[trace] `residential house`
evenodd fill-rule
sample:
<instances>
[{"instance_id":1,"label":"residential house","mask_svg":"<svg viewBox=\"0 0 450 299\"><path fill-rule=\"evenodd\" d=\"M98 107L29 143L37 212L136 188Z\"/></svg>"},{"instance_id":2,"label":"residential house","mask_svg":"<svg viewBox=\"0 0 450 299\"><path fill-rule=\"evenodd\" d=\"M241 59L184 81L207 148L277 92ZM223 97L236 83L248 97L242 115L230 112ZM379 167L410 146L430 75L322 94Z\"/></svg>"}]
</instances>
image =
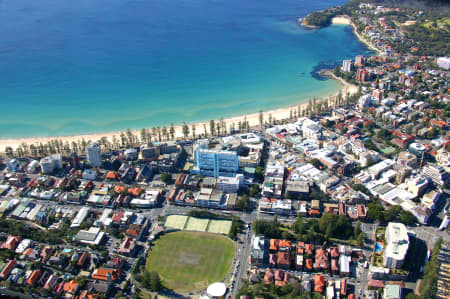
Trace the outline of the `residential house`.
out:
<instances>
[{"instance_id":1,"label":"residential house","mask_svg":"<svg viewBox=\"0 0 450 299\"><path fill-rule=\"evenodd\" d=\"M96 280L107 281L115 281L119 276L120 272L118 269L98 268L94 270L91 276L92 278Z\"/></svg>"}]
</instances>

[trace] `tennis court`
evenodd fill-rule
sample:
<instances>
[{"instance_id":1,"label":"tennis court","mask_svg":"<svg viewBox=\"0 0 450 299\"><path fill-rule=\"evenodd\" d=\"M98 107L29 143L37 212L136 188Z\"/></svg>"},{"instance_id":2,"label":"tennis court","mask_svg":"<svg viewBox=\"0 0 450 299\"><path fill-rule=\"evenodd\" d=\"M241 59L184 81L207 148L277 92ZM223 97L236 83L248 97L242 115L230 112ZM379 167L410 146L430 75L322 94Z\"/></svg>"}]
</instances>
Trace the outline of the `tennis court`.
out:
<instances>
[{"instance_id":1,"label":"tennis court","mask_svg":"<svg viewBox=\"0 0 450 299\"><path fill-rule=\"evenodd\" d=\"M186 230L197 231L206 232L207 226L208 228L209 219L203 219L192 217L190 217L185 228Z\"/></svg>"},{"instance_id":2,"label":"tennis court","mask_svg":"<svg viewBox=\"0 0 450 299\"><path fill-rule=\"evenodd\" d=\"M229 233L231 226L232 222L228 220L210 220L210 221L207 232L223 234L227 235Z\"/></svg>"},{"instance_id":3,"label":"tennis court","mask_svg":"<svg viewBox=\"0 0 450 299\"><path fill-rule=\"evenodd\" d=\"M169 228L172 228L181 230L185 229L186 223L187 222L189 217L188 216L180 215L171 215L166 218L165 226Z\"/></svg>"}]
</instances>

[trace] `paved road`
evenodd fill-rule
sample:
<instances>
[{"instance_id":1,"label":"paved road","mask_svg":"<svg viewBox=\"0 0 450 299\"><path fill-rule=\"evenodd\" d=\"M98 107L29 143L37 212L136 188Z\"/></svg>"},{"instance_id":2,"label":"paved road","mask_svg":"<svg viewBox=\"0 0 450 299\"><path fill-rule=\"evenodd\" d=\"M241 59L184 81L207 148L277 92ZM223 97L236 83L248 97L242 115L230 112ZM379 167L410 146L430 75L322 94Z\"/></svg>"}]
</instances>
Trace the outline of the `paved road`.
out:
<instances>
[{"instance_id":1,"label":"paved road","mask_svg":"<svg viewBox=\"0 0 450 299\"><path fill-rule=\"evenodd\" d=\"M244 230L245 238L243 243L240 247L239 257L238 258L239 262L236 266L236 271L234 281L234 285L231 290L230 294L232 298L236 298L237 293L238 293L242 286L242 281L247 272L249 268L249 260L251 248L251 242L253 235L251 227Z\"/></svg>"},{"instance_id":2,"label":"paved road","mask_svg":"<svg viewBox=\"0 0 450 299\"><path fill-rule=\"evenodd\" d=\"M9 296L13 298L28 299L32 299L33 297L27 294L25 294L13 291L7 289L3 289L1 290L0 291L0 297L7 296ZM41 298L40 296L36 296L35 298Z\"/></svg>"}]
</instances>

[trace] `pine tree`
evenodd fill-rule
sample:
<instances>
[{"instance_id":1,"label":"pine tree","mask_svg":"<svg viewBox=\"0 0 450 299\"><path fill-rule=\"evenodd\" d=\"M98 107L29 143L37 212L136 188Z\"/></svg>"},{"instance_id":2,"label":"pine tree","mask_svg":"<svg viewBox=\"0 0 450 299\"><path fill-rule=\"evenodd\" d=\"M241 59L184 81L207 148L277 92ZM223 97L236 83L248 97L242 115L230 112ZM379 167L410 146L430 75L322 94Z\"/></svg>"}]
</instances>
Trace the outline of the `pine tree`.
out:
<instances>
[{"instance_id":1,"label":"pine tree","mask_svg":"<svg viewBox=\"0 0 450 299\"><path fill-rule=\"evenodd\" d=\"M165 139L166 140L170 139L169 138L169 135L168 130L166 126L165 125L162 129L162 134Z\"/></svg>"},{"instance_id":2,"label":"pine tree","mask_svg":"<svg viewBox=\"0 0 450 299\"><path fill-rule=\"evenodd\" d=\"M207 137L207 127L205 123L203 124L204 132L204 137Z\"/></svg>"},{"instance_id":3,"label":"pine tree","mask_svg":"<svg viewBox=\"0 0 450 299\"><path fill-rule=\"evenodd\" d=\"M175 138L175 130L173 122L170 126L170 135L172 140L176 139Z\"/></svg>"},{"instance_id":4,"label":"pine tree","mask_svg":"<svg viewBox=\"0 0 450 299\"><path fill-rule=\"evenodd\" d=\"M211 136L214 136L215 134L215 124L214 120L210 120L210 132Z\"/></svg>"},{"instance_id":5,"label":"pine tree","mask_svg":"<svg viewBox=\"0 0 450 299\"><path fill-rule=\"evenodd\" d=\"M193 139L197 138L196 137L196 129L195 124L192 124L191 130L192 132Z\"/></svg>"},{"instance_id":6,"label":"pine tree","mask_svg":"<svg viewBox=\"0 0 450 299\"><path fill-rule=\"evenodd\" d=\"M141 141L142 143L146 143L147 141L147 130L144 128L142 128L140 134Z\"/></svg>"},{"instance_id":7,"label":"pine tree","mask_svg":"<svg viewBox=\"0 0 450 299\"><path fill-rule=\"evenodd\" d=\"M261 109L259 112L259 121L261 129L262 129L264 124L264 119L263 112Z\"/></svg>"},{"instance_id":8,"label":"pine tree","mask_svg":"<svg viewBox=\"0 0 450 299\"><path fill-rule=\"evenodd\" d=\"M185 139L187 139L187 137L189 134L189 128L187 124L185 122L182 127L183 134Z\"/></svg>"}]
</instances>

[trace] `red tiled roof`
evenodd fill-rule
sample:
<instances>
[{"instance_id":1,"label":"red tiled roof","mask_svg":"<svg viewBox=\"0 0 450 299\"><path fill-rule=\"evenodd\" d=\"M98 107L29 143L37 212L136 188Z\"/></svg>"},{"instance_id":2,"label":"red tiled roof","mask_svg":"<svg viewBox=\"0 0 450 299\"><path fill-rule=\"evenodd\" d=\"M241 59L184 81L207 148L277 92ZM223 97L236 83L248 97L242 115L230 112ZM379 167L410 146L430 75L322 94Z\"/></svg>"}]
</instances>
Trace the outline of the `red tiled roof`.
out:
<instances>
[{"instance_id":1,"label":"red tiled roof","mask_svg":"<svg viewBox=\"0 0 450 299\"><path fill-rule=\"evenodd\" d=\"M278 252L278 257L277 261L278 265L290 265L290 256L289 252Z\"/></svg>"},{"instance_id":2,"label":"red tiled roof","mask_svg":"<svg viewBox=\"0 0 450 299\"><path fill-rule=\"evenodd\" d=\"M89 254L87 252L83 252L79 259L78 258L77 264L79 267L83 267L89 257Z\"/></svg>"},{"instance_id":3,"label":"red tiled roof","mask_svg":"<svg viewBox=\"0 0 450 299\"><path fill-rule=\"evenodd\" d=\"M6 279L8 277L10 273L13 269L16 264L16 262L15 260L11 260L5 265L3 269L0 273L0 279Z\"/></svg>"},{"instance_id":4,"label":"red tiled roof","mask_svg":"<svg viewBox=\"0 0 450 299\"><path fill-rule=\"evenodd\" d=\"M94 279L106 281L108 280L108 275L110 275L112 281L116 280L118 278L119 274L119 270L117 269L110 269L102 268L99 268L95 269L91 276Z\"/></svg>"},{"instance_id":5,"label":"red tiled roof","mask_svg":"<svg viewBox=\"0 0 450 299\"><path fill-rule=\"evenodd\" d=\"M9 235L6 241L2 244L0 248L2 249L6 249L11 250L15 249L16 246L21 240L22 239L21 236L15 236Z\"/></svg>"},{"instance_id":6,"label":"red tiled roof","mask_svg":"<svg viewBox=\"0 0 450 299\"><path fill-rule=\"evenodd\" d=\"M120 178L119 174L113 171L109 171L106 176L107 179L115 180L119 180Z\"/></svg>"},{"instance_id":7,"label":"red tiled roof","mask_svg":"<svg viewBox=\"0 0 450 299\"><path fill-rule=\"evenodd\" d=\"M323 291L324 285L325 287L324 276L322 275L315 275L314 278L314 291L320 293L324 292Z\"/></svg>"},{"instance_id":8,"label":"red tiled roof","mask_svg":"<svg viewBox=\"0 0 450 299\"><path fill-rule=\"evenodd\" d=\"M311 244L306 244L305 247L305 253L311 255L313 254L314 246Z\"/></svg>"},{"instance_id":9,"label":"red tiled roof","mask_svg":"<svg viewBox=\"0 0 450 299\"><path fill-rule=\"evenodd\" d=\"M139 187L134 187L136 188L132 188L128 189L128 193L129 191L132 195L136 196L138 196L142 193L143 189Z\"/></svg>"},{"instance_id":10,"label":"red tiled roof","mask_svg":"<svg viewBox=\"0 0 450 299\"><path fill-rule=\"evenodd\" d=\"M276 265L277 255L278 254L269 254L269 264L272 265Z\"/></svg>"},{"instance_id":11,"label":"red tiled roof","mask_svg":"<svg viewBox=\"0 0 450 299\"><path fill-rule=\"evenodd\" d=\"M314 268L319 269L327 269L328 267L328 254L326 250L322 249L317 249L316 252L315 259Z\"/></svg>"},{"instance_id":12,"label":"red tiled roof","mask_svg":"<svg viewBox=\"0 0 450 299\"><path fill-rule=\"evenodd\" d=\"M277 239L270 239L270 245L269 250L272 250L277 251L279 247L279 242L281 242Z\"/></svg>"},{"instance_id":13,"label":"red tiled roof","mask_svg":"<svg viewBox=\"0 0 450 299\"><path fill-rule=\"evenodd\" d=\"M370 288L384 288L384 282L379 280L374 280L372 279L371 281L370 279L368 284Z\"/></svg>"},{"instance_id":14,"label":"red tiled roof","mask_svg":"<svg viewBox=\"0 0 450 299\"><path fill-rule=\"evenodd\" d=\"M339 256L339 251L338 247L331 247L330 250L330 254L332 258L340 257Z\"/></svg>"},{"instance_id":15,"label":"red tiled roof","mask_svg":"<svg viewBox=\"0 0 450 299\"><path fill-rule=\"evenodd\" d=\"M311 270L312 270L313 266L313 262L312 259L306 259L305 264L306 269Z\"/></svg>"},{"instance_id":16,"label":"red tiled roof","mask_svg":"<svg viewBox=\"0 0 450 299\"><path fill-rule=\"evenodd\" d=\"M114 192L118 194L122 193L126 191L126 187L125 186L117 185L114 188Z\"/></svg>"},{"instance_id":17,"label":"red tiled roof","mask_svg":"<svg viewBox=\"0 0 450 299\"><path fill-rule=\"evenodd\" d=\"M279 243L279 247L282 248L290 248L291 246L291 241L287 240L280 240Z\"/></svg>"},{"instance_id":18,"label":"red tiled roof","mask_svg":"<svg viewBox=\"0 0 450 299\"><path fill-rule=\"evenodd\" d=\"M64 284L64 289L63 287L64 292L66 292L74 294L78 290L79 284L74 280L71 281Z\"/></svg>"},{"instance_id":19,"label":"red tiled roof","mask_svg":"<svg viewBox=\"0 0 450 299\"><path fill-rule=\"evenodd\" d=\"M33 285L38 278L40 276L41 272L40 270L35 270L30 276L27 281L27 284L32 285Z\"/></svg>"}]
</instances>

